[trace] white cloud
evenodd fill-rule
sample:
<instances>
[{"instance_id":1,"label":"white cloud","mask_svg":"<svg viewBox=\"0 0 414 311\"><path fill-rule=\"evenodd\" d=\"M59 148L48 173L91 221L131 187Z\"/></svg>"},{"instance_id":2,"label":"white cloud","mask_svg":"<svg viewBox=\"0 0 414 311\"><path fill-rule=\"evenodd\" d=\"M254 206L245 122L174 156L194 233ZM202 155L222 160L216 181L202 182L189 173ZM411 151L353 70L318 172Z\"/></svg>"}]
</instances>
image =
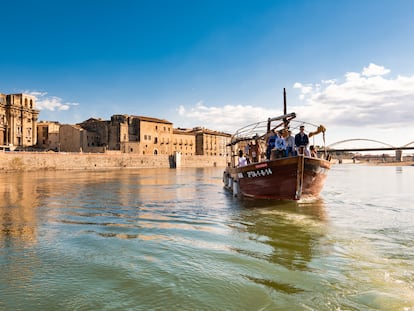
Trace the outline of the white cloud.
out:
<instances>
[{"instance_id":1,"label":"white cloud","mask_svg":"<svg viewBox=\"0 0 414 311\"><path fill-rule=\"evenodd\" d=\"M307 84L299 82L295 83L292 87L299 90L299 105L295 105L295 110L300 120L324 124L339 137L351 138L356 135L390 142L401 133L413 127L414 113L414 75L408 76L384 77L392 71L382 66L370 63L368 67L364 67L361 72L346 72L342 78L334 78ZM234 105L212 106L200 102L191 107L180 106L178 111L181 118L179 124L190 123L194 126L199 125L231 132L240 127L247 124L265 120L270 116L275 116L281 113L277 111L251 105ZM342 129L342 133L338 133L338 129Z\"/></svg>"},{"instance_id":2,"label":"white cloud","mask_svg":"<svg viewBox=\"0 0 414 311\"><path fill-rule=\"evenodd\" d=\"M79 103L73 102L74 103L67 102L63 102L63 99L59 97L55 96L48 96L48 92L32 91L25 91L24 93L32 95L36 97L36 108L40 110L59 111L64 111L69 110L71 106L75 106L79 105Z\"/></svg>"},{"instance_id":3,"label":"white cloud","mask_svg":"<svg viewBox=\"0 0 414 311\"><path fill-rule=\"evenodd\" d=\"M385 78L384 75L391 71L375 64L371 64L364 68L362 73L352 72L345 73L345 80L342 82L334 82L320 88L312 92L308 92L308 89L302 90L300 95L304 102L303 106L299 107L298 112L306 118L321 119L325 122L339 126L378 127L402 127L411 126L414 116L414 112L412 108L414 101L414 75L410 77L397 76L396 78Z\"/></svg>"},{"instance_id":4,"label":"white cloud","mask_svg":"<svg viewBox=\"0 0 414 311\"><path fill-rule=\"evenodd\" d=\"M363 70L362 74L367 77L372 76L386 75L387 74L391 71L390 70L385 68L386 67L375 65L377 64L370 63L368 67L364 67Z\"/></svg>"},{"instance_id":5,"label":"white cloud","mask_svg":"<svg viewBox=\"0 0 414 311\"><path fill-rule=\"evenodd\" d=\"M269 113L273 116L280 115L276 110L272 111L261 107L254 107L249 105L245 106L239 105L225 105L220 107L207 105L202 102L199 102L192 107L188 109L183 106L178 107L178 112L180 117L192 121L190 122L180 122L180 124L192 124L189 126L202 126L216 130L231 132L245 125L266 119L270 116Z\"/></svg>"}]
</instances>

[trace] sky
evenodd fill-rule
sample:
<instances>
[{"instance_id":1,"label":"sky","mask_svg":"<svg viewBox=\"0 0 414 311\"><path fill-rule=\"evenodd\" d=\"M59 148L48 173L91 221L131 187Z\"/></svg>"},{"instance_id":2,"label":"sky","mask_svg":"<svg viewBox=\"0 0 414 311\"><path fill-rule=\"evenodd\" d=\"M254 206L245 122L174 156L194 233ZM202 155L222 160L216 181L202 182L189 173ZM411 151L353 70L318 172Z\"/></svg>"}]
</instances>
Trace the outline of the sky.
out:
<instances>
[{"instance_id":1,"label":"sky","mask_svg":"<svg viewBox=\"0 0 414 311\"><path fill-rule=\"evenodd\" d=\"M281 115L283 111L283 88L287 93L288 112L296 112L297 119L323 125L327 128L326 141L328 145L343 140L358 138L376 140L400 147L414 140L414 0L263 0L257 1L141 0L23 0L1 1L0 94L28 93L36 96L36 108L40 110L39 120L76 124L92 117L107 120L114 114L123 114L154 117L173 122L174 127L189 128L199 126L230 133L244 125Z\"/></svg>"}]
</instances>

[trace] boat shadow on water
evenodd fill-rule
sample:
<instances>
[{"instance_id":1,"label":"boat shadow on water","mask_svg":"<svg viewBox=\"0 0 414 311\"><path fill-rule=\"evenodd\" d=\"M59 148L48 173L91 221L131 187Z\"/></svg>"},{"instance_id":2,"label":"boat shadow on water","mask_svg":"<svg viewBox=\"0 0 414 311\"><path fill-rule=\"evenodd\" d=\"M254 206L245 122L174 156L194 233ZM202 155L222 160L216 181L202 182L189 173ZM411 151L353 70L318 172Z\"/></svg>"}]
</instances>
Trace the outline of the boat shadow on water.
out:
<instances>
[{"instance_id":1,"label":"boat shadow on water","mask_svg":"<svg viewBox=\"0 0 414 311\"><path fill-rule=\"evenodd\" d=\"M248 241L257 243L254 251L242 247L233 250L239 253L271 263L275 273L258 276L247 274L246 278L256 283L270 288L280 293L289 294L299 293L307 290L296 279L290 279L289 271L297 273L312 273L312 261L319 256L319 247L323 242L326 232L326 217L324 201L320 199L309 202L290 201L252 200L244 199L238 200L239 212L237 219L238 223L236 230L241 231L248 235Z\"/></svg>"},{"instance_id":2,"label":"boat shadow on water","mask_svg":"<svg viewBox=\"0 0 414 311\"><path fill-rule=\"evenodd\" d=\"M262 199L255 199L243 198L241 201L239 198L239 206L246 209L252 210L256 210L260 213L269 214L296 214L305 216L310 217L315 220L324 221L326 220L325 204L322 198L307 201L305 200L294 201L288 200L283 200L277 201Z\"/></svg>"},{"instance_id":3,"label":"boat shadow on water","mask_svg":"<svg viewBox=\"0 0 414 311\"><path fill-rule=\"evenodd\" d=\"M265 240L271 244L274 242L278 245L278 241L284 241L289 248L289 240L291 245L302 244L304 250L309 251L314 242L308 241L321 236L327 223L327 215L325 209L325 204L322 198L319 199L307 202L297 201L280 201L249 199L235 199L235 203L238 208L237 219L245 228L249 232L259 236L266 236Z\"/></svg>"}]
</instances>

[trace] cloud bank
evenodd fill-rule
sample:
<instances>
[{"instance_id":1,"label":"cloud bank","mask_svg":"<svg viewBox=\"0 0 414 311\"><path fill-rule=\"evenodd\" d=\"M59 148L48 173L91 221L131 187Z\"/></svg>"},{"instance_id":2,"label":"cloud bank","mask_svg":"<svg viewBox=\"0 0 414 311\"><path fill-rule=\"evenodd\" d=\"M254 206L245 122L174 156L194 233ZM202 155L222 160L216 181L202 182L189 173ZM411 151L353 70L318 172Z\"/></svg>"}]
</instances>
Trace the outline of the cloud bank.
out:
<instances>
[{"instance_id":1,"label":"cloud bank","mask_svg":"<svg viewBox=\"0 0 414 311\"><path fill-rule=\"evenodd\" d=\"M361 73L355 72L349 72L344 75L343 81L331 80L322 82L318 84L309 84L295 83L294 88L299 89L301 93L300 98L305 104L297 108L297 113L306 118L322 120L326 123L349 127L374 126L379 128L386 127L402 127L411 126L414 115L412 107L414 100L414 75L409 77L399 76L395 78L386 78L390 70L372 63L368 67L364 67Z\"/></svg>"},{"instance_id":2,"label":"cloud bank","mask_svg":"<svg viewBox=\"0 0 414 311\"><path fill-rule=\"evenodd\" d=\"M307 121L322 122L327 125L331 125L347 127L375 127L379 128L411 126L414 118L414 76L405 76L387 77L392 71L384 67L372 63L358 72L346 72L341 80L336 78L308 84L297 82L292 86L299 91L299 104L294 107L299 119ZM270 116L280 115L278 111L250 105L226 105L218 107L209 106L202 101L191 107L187 108L183 106L179 106L178 113L182 120L189 119L193 124L197 123L213 129L218 129L231 132L243 125L260 121Z\"/></svg>"},{"instance_id":3,"label":"cloud bank","mask_svg":"<svg viewBox=\"0 0 414 311\"><path fill-rule=\"evenodd\" d=\"M263 120L264 115L266 119L270 115L280 115L280 111L266 109L261 107L254 107L249 105L245 106L239 105L226 105L221 107L209 106L199 101L195 106L186 109L182 104L178 109L178 113L181 118L192 120L189 122L182 122L184 123L197 125L201 125L216 130L231 132L245 125L257 122Z\"/></svg>"},{"instance_id":4,"label":"cloud bank","mask_svg":"<svg viewBox=\"0 0 414 311\"><path fill-rule=\"evenodd\" d=\"M76 103L64 102L62 98L55 96L49 96L47 92L31 91L26 91L23 93L26 93L35 96L36 100L36 108L40 110L57 111L64 111L69 110L71 106L76 106L80 103Z\"/></svg>"}]
</instances>

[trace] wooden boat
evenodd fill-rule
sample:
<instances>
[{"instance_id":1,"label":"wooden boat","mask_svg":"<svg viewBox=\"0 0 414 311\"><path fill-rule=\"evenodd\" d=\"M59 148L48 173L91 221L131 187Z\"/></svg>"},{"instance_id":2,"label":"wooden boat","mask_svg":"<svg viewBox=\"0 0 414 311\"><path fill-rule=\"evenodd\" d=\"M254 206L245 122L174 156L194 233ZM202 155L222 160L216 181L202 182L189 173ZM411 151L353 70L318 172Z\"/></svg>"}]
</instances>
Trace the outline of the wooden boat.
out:
<instances>
[{"instance_id":1,"label":"wooden boat","mask_svg":"<svg viewBox=\"0 0 414 311\"><path fill-rule=\"evenodd\" d=\"M309 141L316 145L315 140L317 134L323 134L323 145L318 145L325 151L325 130L323 126L295 120L296 113L286 113L286 94L284 90L284 115L246 126L238 130L231 138L231 142L228 146L230 149L228 165L223 175L224 186L231 191L235 196L261 199L282 200L301 200L316 199L322 190L331 165L330 156L325 153L314 156L306 155L302 146L295 155L276 158L277 150L272 150L269 159L265 158L262 151L259 156L251 158L248 164L243 166L238 163L238 153L252 142L263 148L272 132L277 131L285 132L298 130L301 125L306 125L306 128L315 127L314 131L308 133Z\"/></svg>"}]
</instances>

